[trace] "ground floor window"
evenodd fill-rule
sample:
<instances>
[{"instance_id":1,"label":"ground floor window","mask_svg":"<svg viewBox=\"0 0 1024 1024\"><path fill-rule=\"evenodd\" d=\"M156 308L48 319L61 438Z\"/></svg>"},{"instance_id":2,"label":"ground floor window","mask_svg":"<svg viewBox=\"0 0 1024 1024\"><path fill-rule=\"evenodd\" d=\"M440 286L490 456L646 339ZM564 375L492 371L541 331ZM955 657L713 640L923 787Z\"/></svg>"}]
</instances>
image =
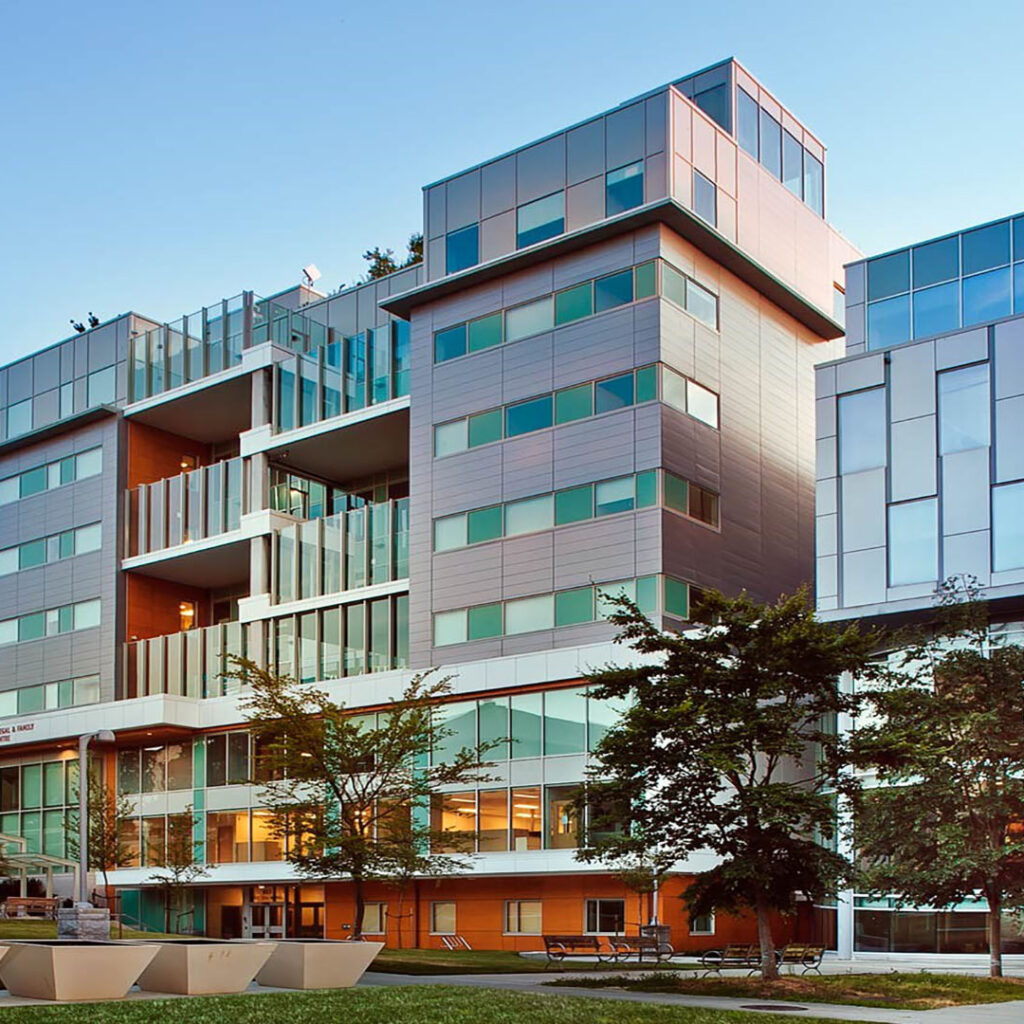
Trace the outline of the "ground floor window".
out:
<instances>
[{"instance_id":1,"label":"ground floor window","mask_svg":"<svg viewBox=\"0 0 1024 1024\"><path fill-rule=\"evenodd\" d=\"M431 903L430 917L431 933L439 935L453 935L456 931L456 905L454 901L435 901Z\"/></svg>"},{"instance_id":2,"label":"ground floor window","mask_svg":"<svg viewBox=\"0 0 1024 1024\"><path fill-rule=\"evenodd\" d=\"M713 913L703 915L691 915L689 921L689 931L691 935L713 935L715 931L715 921Z\"/></svg>"},{"instance_id":3,"label":"ground floor window","mask_svg":"<svg viewBox=\"0 0 1024 1024\"><path fill-rule=\"evenodd\" d=\"M523 934L536 935L541 933L542 903L538 900L510 900L505 903L505 933L510 934Z\"/></svg>"},{"instance_id":4,"label":"ground floor window","mask_svg":"<svg viewBox=\"0 0 1024 1024\"><path fill-rule=\"evenodd\" d=\"M866 909L855 909L855 950L868 952L984 954L987 950L987 913L978 911L909 911ZM1024 927L1008 915L1003 915L1002 953L1024 953Z\"/></svg>"},{"instance_id":5,"label":"ground floor window","mask_svg":"<svg viewBox=\"0 0 1024 1024\"><path fill-rule=\"evenodd\" d=\"M367 902L364 907L364 914L362 931L367 934L386 934L387 902Z\"/></svg>"},{"instance_id":6,"label":"ground floor window","mask_svg":"<svg viewBox=\"0 0 1024 1024\"><path fill-rule=\"evenodd\" d=\"M625 929L625 901L621 899L586 899L585 904L585 929L586 933L603 934L622 934Z\"/></svg>"}]
</instances>

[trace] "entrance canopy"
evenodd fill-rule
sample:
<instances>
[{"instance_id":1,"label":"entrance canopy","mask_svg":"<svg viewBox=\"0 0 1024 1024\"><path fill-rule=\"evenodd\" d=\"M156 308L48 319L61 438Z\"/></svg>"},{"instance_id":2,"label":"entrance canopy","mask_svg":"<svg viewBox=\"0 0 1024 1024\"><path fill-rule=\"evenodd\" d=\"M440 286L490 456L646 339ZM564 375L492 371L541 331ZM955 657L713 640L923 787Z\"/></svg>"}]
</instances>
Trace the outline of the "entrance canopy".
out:
<instances>
[{"instance_id":1,"label":"entrance canopy","mask_svg":"<svg viewBox=\"0 0 1024 1024\"><path fill-rule=\"evenodd\" d=\"M79 867L77 861L41 853L27 853L27 840L23 837L0 833L0 848L14 846L18 847L18 853L4 853L4 859L12 872L17 870L20 880L20 897L27 896L27 882L29 875L45 875L46 897L53 897L53 874L56 869L69 867L73 869L76 892Z\"/></svg>"}]
</instances>

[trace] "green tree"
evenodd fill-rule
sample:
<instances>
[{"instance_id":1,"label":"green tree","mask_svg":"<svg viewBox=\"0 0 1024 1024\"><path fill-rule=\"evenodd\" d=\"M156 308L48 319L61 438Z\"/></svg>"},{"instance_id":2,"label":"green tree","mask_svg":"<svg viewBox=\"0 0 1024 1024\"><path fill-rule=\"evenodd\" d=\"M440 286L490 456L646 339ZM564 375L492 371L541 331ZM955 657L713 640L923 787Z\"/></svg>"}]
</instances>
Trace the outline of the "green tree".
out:
<instances>
[{"instance_id":1,"label":"green tree","mask_svg":"<svg viewBox=\"0 0 1024 1024\"><path fill-rule=\"evenodd\" d=\"M1024 648L992 631L976 579L960 577L947 580L941 589L942 613L928 636L908 645L892 658L892 669L864 694L870 713L852 734L850 763L871 773L872 783L854 791L854 835L861 865L860 884L864 891L896 897L899 904L947 907L979 896L986 902L991 976L1002 976L1001 921L1003 912L1024 905Z\"/></svg>"},{"instance_id":2,"label":"green tree","mask_svg":"<svg viewBox=\"0 0 1024 1024\"><path fill-rule=\"evenodd\" d=\"M164 932L179 931L180 914L184 909L184 897L192 883L209 873L206 868L199 860L200 842L194 839L194 831L199 819L188 806L184 812L167 816L162 846L156 845L149 852L149 857L159 865L158 870L149 876L150 880L156 883L162 892L164 905ZM175 915L172 928L172 913L176 911Z\"/></svg>"},{"instance_id":3,"label":"green tree","mask_svg":"<svg viewBox=\"0 0 1024 1024\"><path fill-rule=\"evenodd\" d=\"M805 589L767 605L710 591L701 600L702 624L679 634L659 631L633 604L623 600L611 618L620 628L619 640L630 643L643 659L639 667L603 669L588 677L598 697L629 700L621 720L598 742L586 794L592 808L590 841L576 854L582 859L631 864L637 857L662 869L703 849L718 857L717 866L699 874L683 895L691 915L752 910L756 914L764 978L779 977L771 925L772 912L794 913L797 894L818 900L834 892L850 868L846 860L828 846L836 831L835 805L830 791L839 776L835 716L852 710L856 699L836 685L841 673L865 671L875 639L852 628L842 629L816 621Z\"/></svg>"},{"instance_id":4,"label":"green tree","mask_svg":"<svg viewBox=\"0 0 1024 1024\"><path fill-rule=\"evenodd\" d=\"M394 251L389 248L382 250L379 246L363 252L363 258L369 265L363 281L367 282L381 278L393 273L399 268L394 258Z\"/></svg>"},{"instance_id":5,"label":"green tree","mask_svg":"<svg viewBox=\"0 0 1024 1024\"><path fill-rule=\"evenodd\" d=\"M451 734L435 713L435 704L451 694L450 681L417 674L398 700L392 701L378 726L368 724L322 690L260 668L250 661L238 660L235 674L251 688L241 703L257 747L256 782L265 788L261 799L269 810L271 833L285 841L286 859L308 878L327 879L348 876L353 884L355 907L353 938L362 935L366 883L372 880L386 880L409 870L409 864L421 864L437 875L453 864L442 857L417 862L425 849L468 852L475 833L430 825L430 797L438 787L472 785L486 780L482 758L489 746L452 750L441 763L432 763Z\"/></svg>"},{"instance_id":6,"label":"green tree","mask_svg":"<svg viewBox=\"0 0 1024 1024\"><path fill-rule=\"evenodd\" d=\"M407 245L407 253L406 258L402 264L402 268L410 267L423 261L424 255L424 239L422 233L415 233L410 236Z\"/></svg>"},{"instance_id":7,"label":"green tree","mask_svg":"<svg viewBox=\"0 0 1024 1024\"><path fill-rule=\"evenodd\" d=\"M118 795L115 789L108 785L100 772L90 772L87 803L88 823L88 868L102 873L105 890L109 893L109 870L129 864L134 851L130 842L127 828L136 818L135 804L126 797ZM78 815L72 815L66 822L68 856L73 859L79 859Z\"/></svg>"}]
</instances>

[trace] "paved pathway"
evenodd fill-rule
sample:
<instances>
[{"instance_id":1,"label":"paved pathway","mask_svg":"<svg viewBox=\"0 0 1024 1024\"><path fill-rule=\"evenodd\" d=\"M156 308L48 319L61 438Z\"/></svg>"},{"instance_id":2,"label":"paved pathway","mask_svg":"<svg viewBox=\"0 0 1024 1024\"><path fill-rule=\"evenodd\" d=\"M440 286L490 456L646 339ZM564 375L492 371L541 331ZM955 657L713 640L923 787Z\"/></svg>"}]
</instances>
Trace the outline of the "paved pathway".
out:
<instances>
[{"instance_id":1,"label":"paved pathway","mask_svg":"<svg viewBox=\"0 0 1024 1024\"><path fill-rule=\"evenodd\" d=\"M537 974L463 975L402 975L367 972L360 985L407 985L434 984L507 989L539 995L565 995L633 1002L747 1011L754 1013L791 1013L802 1018L867 1022L875 1024L1024 1024L1024 1001L920 1011L803 1002L773 1002L770 1008L754 1010L752 1006L768 1007L767 1003L757 999L633 992L605 988L597 989L546 985L544 980L569 979L583 975L552 973L544 979Z\"/></svg>"}]
</instances>

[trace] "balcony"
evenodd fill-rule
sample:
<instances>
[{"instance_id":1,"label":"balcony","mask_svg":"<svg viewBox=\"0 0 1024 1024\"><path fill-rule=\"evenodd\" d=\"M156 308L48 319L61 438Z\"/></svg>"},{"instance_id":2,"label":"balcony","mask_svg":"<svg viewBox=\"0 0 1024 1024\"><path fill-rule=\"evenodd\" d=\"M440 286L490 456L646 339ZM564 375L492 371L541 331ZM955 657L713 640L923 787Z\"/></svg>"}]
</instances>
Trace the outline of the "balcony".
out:
<instances>
[{"instance_id":1,"label":"balcony","mask_svg":"<svg viewBox=\"0 0 1024 1024\"><path fill-rule=\"evenodd\" d=\"M124 643L123 699L162 694L199 698L215 697L238 691L238 680L224 679L224 673L232 668L228 656L255 657L258 644L249 638L252 627L238 621Z\"/></svg>"}]
</instances>

